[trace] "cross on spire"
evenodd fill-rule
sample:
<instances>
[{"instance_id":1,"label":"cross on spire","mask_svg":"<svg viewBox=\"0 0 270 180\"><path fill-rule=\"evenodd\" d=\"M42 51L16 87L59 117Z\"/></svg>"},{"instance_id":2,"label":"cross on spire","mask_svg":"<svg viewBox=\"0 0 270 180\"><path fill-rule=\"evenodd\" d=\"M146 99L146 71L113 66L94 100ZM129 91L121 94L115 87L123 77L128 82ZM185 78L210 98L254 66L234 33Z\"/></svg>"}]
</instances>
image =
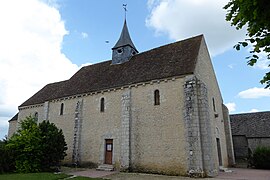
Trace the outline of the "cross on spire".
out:
<instances>
[{"instance_id":1,"label":"cross on spire","mask_svg":"<svg viewBox=\"0 0 270 180\"><path fill-rule=\"evenodd\" d=\"M127 8L127 4L123 4L123 6L125 13L125 20L126 18Z\"/></svg>"}]
</instances>

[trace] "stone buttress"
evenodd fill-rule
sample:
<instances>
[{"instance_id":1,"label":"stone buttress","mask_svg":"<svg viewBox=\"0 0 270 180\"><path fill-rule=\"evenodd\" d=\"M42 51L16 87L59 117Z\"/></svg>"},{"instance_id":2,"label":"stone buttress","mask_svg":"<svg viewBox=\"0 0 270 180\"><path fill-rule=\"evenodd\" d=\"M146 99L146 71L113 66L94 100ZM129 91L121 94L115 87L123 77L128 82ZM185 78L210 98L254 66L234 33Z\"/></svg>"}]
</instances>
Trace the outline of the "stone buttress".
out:
<instances>
[{"instance_id":1,"label":"stone buttress","mask_svg":"<svg viewBox=\"0 0 270 180\"><path fill-rule=\"evenodd\" d=\"M131 126L130 128L131 122L131 91L130 89L128 90L122 94L122 103L121 122L121 144L120 157L121 169L128 169L130 166L130 134Z\"/></svg>"},{"instance_id":2,"label":"stone buttress","mask_svg":"<svg viewBox=\"0 0 270 180\"><path fill-rule=\"evenodd\" d=\"M184 92L185 101L184 106L184 113L185 125L187 130L186 133L187 145L186 149L188 157L188 172L189 176L195 177L216 176L218 172L215 166L213 154L213 144L211 128L209 110L208 97L207 93L207 89L204 83L196 78L194 75L185 77Z\"/></svg>"},{"instance_id":3,"label":"stone buttress","mask_svg":"<svg viewBox=\"0 0 270 180\"><path fill-rule=\"evenodd\" d=\"M81 160L81 139L82 121L82 116L83 100L77 102L75 111L74 126L73 146L72 161L73 164L77 166L78 165L80 164Z\"/></svg>"}]
</instances>

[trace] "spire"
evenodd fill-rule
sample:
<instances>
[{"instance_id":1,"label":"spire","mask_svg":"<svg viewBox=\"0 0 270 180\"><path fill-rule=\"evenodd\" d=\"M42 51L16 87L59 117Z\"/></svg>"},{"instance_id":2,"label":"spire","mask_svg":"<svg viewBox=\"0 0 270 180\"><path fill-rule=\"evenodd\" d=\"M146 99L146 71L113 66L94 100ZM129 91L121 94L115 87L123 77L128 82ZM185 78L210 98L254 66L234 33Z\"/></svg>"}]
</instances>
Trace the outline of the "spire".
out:
<instances>
[{"instance_id":1,"label":"spire","mask_svg":"<svg viewBox=\"0 0 270 180\"><path fill-rule=\"evenodd\" d=\"M123 7L125 11L125 18L124 23L121 34L119 39L115 45L112 49L112 64L119 64L123 63L127 61L134 55L138 53L138 51L134 45L130 37L129 32L127 27L126 16L127 9L126 8L127 4L123 4Z\"/></svg>"},{"instance_id":2,"label":"spire","mask_svg":"<svg viewBox=\"0 0 270 180\"><path fill-rule=\"evenodd\" d=\"M134 49L135 49L137 53L138 53L138 52L131 39L129 33L127 26L126 19L125 19L121 34L119 39L113 48L112 48L113 50L117 48L129 45L130 46Z\"/></svg>"}]
</instances>

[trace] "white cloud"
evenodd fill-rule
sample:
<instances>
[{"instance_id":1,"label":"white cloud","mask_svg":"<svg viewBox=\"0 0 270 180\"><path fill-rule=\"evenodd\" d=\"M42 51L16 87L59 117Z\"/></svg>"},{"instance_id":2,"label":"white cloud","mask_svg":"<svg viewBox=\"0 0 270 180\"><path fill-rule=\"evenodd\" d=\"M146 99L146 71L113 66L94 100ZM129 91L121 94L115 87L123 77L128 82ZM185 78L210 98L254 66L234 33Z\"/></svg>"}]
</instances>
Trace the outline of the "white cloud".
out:
<instances>
[{"instance_id":1,"label":"white cloud","mask_svg":"<svg viewBox=\"0 0 270 180\"><path fill-rule=\"evenodd\" d=\"M213 56L224 52L229 49L230 49L239 41L244 39L245 35L245 30L236 31L235 27L231 27L229 21L228 23L225 19L226 10L223 9L224 5L229 2L226 0L188 0L148 0L148 5L150 10L150 14L146 21L146 25L153 28L158 34L163 33L167 34L170 38L174 40L185 39L185 38L201 34L204 34L211 54Z\"/></svg>"},{"instance_id":2,"label":"white cloud","mask_svg":"<svg viewBox=\"0 0 270 180\"><path fill-rule=\"evenodd\" d=\"M92 65L92 63L83 63L85 64L81 64L79 68L81 68L87 66Z\"/></svg>"},{"instance_id":3,"label":"white cloud","mask_svg":"<svg viewBox=\"0 0 270 180\"><path fill-rule=\"evenodd\" d=\"M248 112L253 112L251 113L255 112L259 112L259 110L257 109L252 109Z\"/></svg>"},{"instance_id":4,"label":"white cloud","mask_svg":"<svg viewBox=\"0 0 270 180\"><path fill-rule=\"evenodd\" d=\"M234 103L227 103L225 104L228 109L230 113L235 111L236 109L236 104Z\"/></svg>"},{"instance_id":5,"label":"white cloud","mask_svg":"<svg viewBox=\"0 0 270 180\"><path fill-rule=\"evenodd\" d=\"M83 39L87 38L88 36L88 34L84 32L81 32L81 35Z\"/></svg>"},{"instance_id":6,"label":"white cloud","mask_svg":"<svg viewBox=\"0 0 270 180\"><path fill-rule=\"evenodd\" d=\"M259 57L259 60L257 62L253 67L258 69L265 70L270 70L269 63L270 65L270 61L267 58L267 52L266 54L263 50L262 52L258 53L255 54ZM249 45L247 50L248 52L253 51L253 45L255 45L255 43L250 45ZM251 53L250 55L252 55Z\"/></svg>"},{"instance_id":7,"label":"white cloud","mask_svg":"<svg viewBox=\"0 0 270 180\"><path fill-rule=\"evenodd\" d=\"M232 69L237 65L235 64L230 64L227 66L231 69Z\"/></svg>"},{"instance_id":8,"label":"white cloud","mask_svg":"<svg viewBox=\"0 0 270 180\"><path fill-rule=\"evenodd\" d=\"M270 97L270 89L268 89L253 87L255 88L252 88L239 92L238 95L240 98L251 99L255 99L265 97Z\"/></svg>"},{"instance_id":9,"label":"white cloud","mask_svg":"<svg viewBox=\"0 0 270 180\"><path fill-rule=\"evenodd\" d=\"M263 70L270 70L270 65L269 67L270 61L266 59L261 59L263 60L259 60L255 65L255 67Z\"/></svg>"},{"instance_id":10,"label":"white cloud","mask_svg":"<svg viewBox=\"0 0 270 180\"><path fill-rule=\"evenodd\" d=\"M0 33L0 90L1 95L0 98L0 128L3 123L3 118L11 118L17 111L17 106L21 104L41 88L48 83L63 80L68 78L79 68L74 64L61 52L61 45L63 41L63 37L68 34L63 21L59 13L58 9L45 3L47 1L31 0L26 0L22 1L18 0L9 0L7 1L0 1L0 20L1 24ZM55 1L52 0L46 0L51 3Z\"/></svg>"}]
</instances>

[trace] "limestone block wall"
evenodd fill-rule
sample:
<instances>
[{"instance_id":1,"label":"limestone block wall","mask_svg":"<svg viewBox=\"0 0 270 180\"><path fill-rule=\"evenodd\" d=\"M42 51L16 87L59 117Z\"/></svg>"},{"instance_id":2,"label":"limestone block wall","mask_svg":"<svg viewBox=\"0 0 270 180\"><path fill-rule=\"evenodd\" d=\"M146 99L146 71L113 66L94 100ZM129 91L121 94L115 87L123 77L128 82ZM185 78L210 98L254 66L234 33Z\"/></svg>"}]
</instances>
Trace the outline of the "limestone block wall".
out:
<instances>
[{"instance_id":1,"label":"limestone block wall","mask_svg":"<svg viewBox=\"0 0 270 180\"><path fill-rule=\"evenodd\" d=\"M15 121L9 121L8 137L9 139L16 131L17 121L13 120Z\"/></svg>"},{"instance_id":2,"label":"limestone block wall","mask_svg":"<svg viewBox=\"0 0 270 180\"><path fill-rule=\"evenodd\" d=\"M183 113L184 95L183 88L184 78L180 78L167 81L163 81L159 83L152 83L141 86L135 87L131 89L131 104L132 102L131 113L131 168L136 171L153 172L171 174L182 174L186 175L188 167L186 149L185 127L184 122ZM160 105L154 105L154 91L159 89L160 95Z\"/></svg>"},{"instance_id":3,"label":"limestone block wall","mask_svg":"<svg viewBox=\"0 0 270 180\"><path fill-rule=\"evenodd\" d=\"M233 145L232 134L230 121L229 112L228 108L224 105L223 106L223 111L224 125L225 131L226 141L228 156L228 162L229 166L231 166L235 165L234 149Z\"/></svg>"},{"instance_id":4,"label":"limestone block wall","mask_svg":"<svg viewBox=\"0 0 270 180\"><path fill-rule=\"evenodd\" d=\"M212 143L214 137L212 135L209 111L208 91L204 83L197 79L195 75L190 75L185 78L184 90L185 94L185 104L184 113L186 132L186 137L188 144L188 148L187 150L189 166L188 174L193 177L216 176L217 174L217 170L213 161L214 161Z\"/></svg>"},{"instance_id":5,"label":"limestone block wall","mask_svg":"<svg viewBox=\"0 0 270 180\"><path fill-rule=\"evenodd\" d=\"M112 162L118 170L120 167L120 156L121 134L121 109L122 103L121 101L122 95L125 90L118 89L118 90L96 94L91 95L84 98L83 118L82 131L82 147L83 151L81 159L85 162L91 162L97 164L104 164L105 152L105 139L113 139L113 153ZM100 99L104 97L105 107L104 112L100 112Z\"/></svg>"},{"instance_id":6,"label":"limestone block wall","mask_svg":"<svg viewBox=\"0 0 270 180\"><path fill-rule=\"evenodd\" d=\"M224 125L224 119L222 110L222 106L223 102L219 87L217 81L213 67L211 61L206 45L205 41L203 40L200 48L196 66L195 73L196 77L203 82L206 86L208 90L209 113L210 117L210 118L212 137L217 137L212 139L212 146L214 158L213 162L217 170L219 165L218 157L218 153L216 138L220 140L222 160L222 165L225 167L229 166L228 165L228 156L226 144L226 139Z\"/></svg>"},{"instance_id":7,"label":"limestone block wall","mask_svg":"<svg viewBox=\"0 0 270 180\"><path fill-rule=\"evenodd\" d=\"M72 160L73 145L74 129L74 125L75 111L78 100L81 100L81 98L72 98L68 99L55 101L53 101L49 103L49 107L48 120L53 123L59 128L63 130L63 134L64 134L68 149L66 150L67 155L65 158L64 162L70 163ZM62 102L64 104L63 113L63 115L60 115L60 111Z\"/></svg>"},{"instance_id":8,"label":"limestone block wall","mask_svg":"<svg viewBox=\"0 0 270 180\"><path fill-rule=\"evenodd\" d=\"M132 122L131 115L131 106L132 108L131 100L132 98L130 89L127 89L122 95L121 102L122 100L121 121L121 139L120 156L121 154L120 160L121 168L124 169L128 169L130 165L130 156L131 150L130 146L131 142L130 143L131 125L131 120Z\"/></svg>"},{"instance_id":9,"label":"limestone block wall","mask_svg":"<svg viewBox=\"0 0 270 180\"><path fill-rule=\"evenodd\" d=\"M20 122L26 118L26 117L30 116L34 116L36 112L37 114L38 112L38 122L42 122L44 119L44 111L43 104L39 104L41 105L29 106L31 107L26 107L19 109L18 119L16 129L17 131L20 125Z\"/></svg>"},{"instance_id":10,"label":"limestone block wall","mask_svg":"<svg viewBox=\"0 0 270 180\"><path fill-rule=\"evenodd\" d=\"M253 153L257 147L262 146L266 147L270 147L270 138L268 137L263 137L261 138L258 137L254 138L249 138L247 139L248 143L248 147L250 148Z\"/></svg>"}]
</instances>

